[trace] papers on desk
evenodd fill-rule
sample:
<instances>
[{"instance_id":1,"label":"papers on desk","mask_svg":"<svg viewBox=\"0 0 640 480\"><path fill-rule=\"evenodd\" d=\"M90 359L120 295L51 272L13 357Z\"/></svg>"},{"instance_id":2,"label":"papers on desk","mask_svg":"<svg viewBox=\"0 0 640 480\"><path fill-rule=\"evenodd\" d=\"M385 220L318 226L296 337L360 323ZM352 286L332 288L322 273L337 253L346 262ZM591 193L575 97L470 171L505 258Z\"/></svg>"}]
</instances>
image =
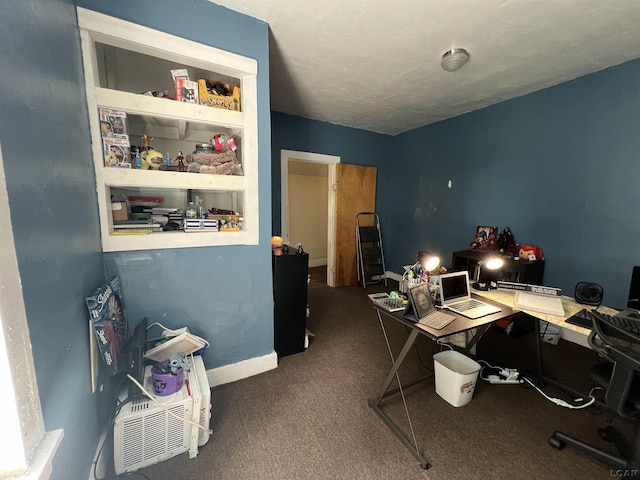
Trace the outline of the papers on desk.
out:
<instances>
[{"instance_id":1,"label":"papers on desk","mask_svg":"<svg viewBox=\"0 0 640 480\"><path fill-rule=\"evenodd\" d=\"M552 295L544 295L533 293L526 291L517 291L515 295L515 306L520 309L529 310L564 317L564 310L560 296Z\"/></svg>"}]
</instances>

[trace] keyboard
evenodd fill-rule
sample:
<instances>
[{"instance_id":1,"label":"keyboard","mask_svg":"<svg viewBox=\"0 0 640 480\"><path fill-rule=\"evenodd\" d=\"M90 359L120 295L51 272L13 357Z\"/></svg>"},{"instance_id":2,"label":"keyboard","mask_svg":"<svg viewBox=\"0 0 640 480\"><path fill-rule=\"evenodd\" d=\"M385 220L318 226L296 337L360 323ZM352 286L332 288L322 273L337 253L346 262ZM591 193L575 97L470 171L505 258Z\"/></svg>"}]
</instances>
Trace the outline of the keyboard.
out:
<instances>
[{"instance_id":1,"label":"keyboard","mask_svg":"<svg viewBox=\"0 0 640 480\"><path fill-rule=\"evenodd\" d=\"M457 310L460 311L465 311L485 305L486 304L477 300L472 299L465 302L462 302L451 305Z\"/></svg>"},{"instance_id":2,"label":"keyboard","mask_svg":"<svg viewBox=\"0 0 640 480\"><path fill-rule=\"evenodd\" d=\"M613 324L626 331L632 333L636 335L640 335L640 323L636 320L631 319L627 317L619 316L612 316L611 319Z\"/></svg>"},{"instance_id":3,"label":"keyboard","mask_svg":"<svg viewBox=\"0 0 640 480\"><path fill-rule=\"evenodd\" d=\"M621 329L640 336L640 322L625 316L620 316L618 315L614 316L599 312L598 313L611 323ZM565 321L568 323L580 326L585 328L592 329L593 321L592 323L593 315L591 310L583 309Z\"/></svg>"},{"instance_id":4,"label":"keyboard","mask_svg":"<svg viewBox=\"0 0 640 480\"><path fill-rule=\"evenodd\" d=\"M583 328L592 329L593 321L593 316L591 310L585 309L581 309L581 310L569 318L565 320L567 323L583 327ZM611 318L611 316L601 312L597 312L607 318Z\"/></svg>"},{"instance_id":5,"label":"keyboard","mask_svg":"<svg viewBox=\"0 0 640 480\"><path fill-rule=\"evenodd\" d=\"M452 315L442 312L434 312L426 317L419 321L419 324L436 330L440 330L453 321L456 317Z\"/></svg>"}]
</instances>

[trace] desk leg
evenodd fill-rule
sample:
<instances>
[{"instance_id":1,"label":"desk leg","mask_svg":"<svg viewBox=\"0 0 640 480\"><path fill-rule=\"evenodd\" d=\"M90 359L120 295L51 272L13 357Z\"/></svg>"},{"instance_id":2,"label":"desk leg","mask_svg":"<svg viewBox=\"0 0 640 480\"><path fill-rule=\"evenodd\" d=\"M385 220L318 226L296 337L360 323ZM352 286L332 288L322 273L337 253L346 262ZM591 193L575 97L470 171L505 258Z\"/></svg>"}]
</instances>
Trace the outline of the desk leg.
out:
<instances>
[{"instance_id":1,"label":"desk leg","mask_svg":"<svg viewBox=\"0 0 640 480\"><path fill-rule=\"evenodd\" d=\"M489 328L490 328L491 324L487 324L477 328L475 334L465 347L461 349L462 353L468 354L471 350L478 342L483 336Z\"/></svg>"},{"instance_id":2,"label":"desk leg","mask_svg":"<svg viewBox=\"0 0 640 480\"><path fill-rule=\"evenodd\" d=\"M378 316L393 364L391 369L386 378L377 398L373 398L369 399L369 405L378 415L418 461L421 467L425 469L429 468L429 463L420 452L418 448L410 417L400 381L397 372L410 349L413 345L419 333L417 329L412 329L400 353L394 361L393 356L389 343L384 325L380 312L377 312ZM413 444L387 414L380 407L382 400L389 395L388 389L394 377L397 377L398 390L401 394L413 439Z\"/></svg>"},{"instance_id":3,"label":"desk leg","mask_svg":"<svg viewBox=\"0 0 640 480\"><path fill-rule=\"evenodd\" d=\"M542 341L540 335L540 321L534 317L534 329L537 354L538 366L538 386L543 389L545 385L544 372L542 351Z\"/></svg>"}]
</instances>

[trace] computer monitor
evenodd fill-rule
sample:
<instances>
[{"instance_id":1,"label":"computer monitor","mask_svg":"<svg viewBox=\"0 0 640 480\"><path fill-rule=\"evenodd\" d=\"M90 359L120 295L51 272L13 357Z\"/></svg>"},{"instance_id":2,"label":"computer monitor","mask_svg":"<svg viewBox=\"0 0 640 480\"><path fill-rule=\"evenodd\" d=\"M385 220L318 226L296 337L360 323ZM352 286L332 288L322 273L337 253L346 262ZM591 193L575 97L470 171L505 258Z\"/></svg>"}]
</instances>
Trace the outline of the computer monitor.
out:
<instances>
[{"instance_id":1,"label":"computer monitor","mask_svg":"<svg viewBox=\"0 0 640 480\"><path fill-rule=\"evenodd\" d=\"M144 361L144 355L146 351L147 319L145 316L136 326L131 336L128 341L126 346L127 364L126 372L142 385L144 381L145 368ZM130 382L129 389L129 396L142 394L141 389L132 382Z\"/></svg>"},{"instance_id":2,"label":"computer monitor","mask_svg":"<svg viewBox=\"0 0 640 480\"><path fill-rule=\"evenodd\" d=\"M640 266L634 266L632 270L631 280L630 283L627 304L627 308L635 310L640 312Z\"/></svg>"}]
</instances>

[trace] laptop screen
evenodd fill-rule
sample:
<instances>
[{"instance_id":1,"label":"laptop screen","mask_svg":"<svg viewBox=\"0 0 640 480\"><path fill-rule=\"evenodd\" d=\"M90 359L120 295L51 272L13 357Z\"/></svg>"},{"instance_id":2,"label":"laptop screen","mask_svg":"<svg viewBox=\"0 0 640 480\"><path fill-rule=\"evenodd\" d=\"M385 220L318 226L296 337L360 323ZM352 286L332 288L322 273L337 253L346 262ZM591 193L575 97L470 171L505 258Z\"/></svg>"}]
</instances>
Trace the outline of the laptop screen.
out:
<instances>
[{"instance_id":1,"label":"laptop screen","mask_svg":"<svg viewBox=\"0 0 640 480\"><path fill-rule=\"evenodd\" d=\"M440 279L442 304L449 303L453 300L469 298L468 277L468 271L463 271L461 272L456 272L448 274L443 274Z\"/></svg>"}]
</instances>

